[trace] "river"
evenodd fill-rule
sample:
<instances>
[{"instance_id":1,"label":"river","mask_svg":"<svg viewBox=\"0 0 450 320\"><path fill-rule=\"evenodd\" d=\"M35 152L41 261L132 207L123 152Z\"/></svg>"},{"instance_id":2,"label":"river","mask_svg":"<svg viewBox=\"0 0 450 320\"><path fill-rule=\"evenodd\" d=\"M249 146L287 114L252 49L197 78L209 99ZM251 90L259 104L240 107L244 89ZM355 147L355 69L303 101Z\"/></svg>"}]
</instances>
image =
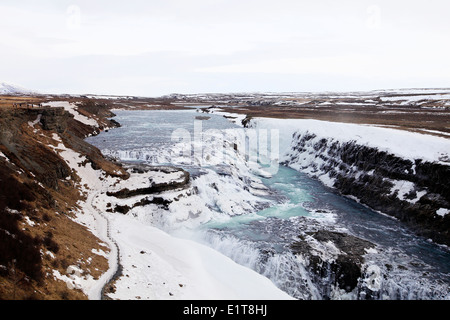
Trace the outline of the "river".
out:
<instances>
[{"instance_id":1,"label":"river","mask_svg":"<svg viewBox=\"0 0 450 320\"><path fill-rule=\"evenodd\" d=\"M269 200L270 204L248 210L243 214L229 214L226 219L211 219L182 234L178 228L166 228L168 232L178 233L205 244L228 256L238 263L253 269L269 278L280 288L295 298L304 299L450 299L450 254L448 248L437 245L410 232L397 220L369 209L352 199L344 197L303 173L281 165L273 176L257 178L272 192L258 196ZM192 172L195 180L197 172L203 169L196 162L180 162L174 149L173 132L189 132L189 138L195 137L198 129L205 131L212 129L223 130L243 130L238 126L219 114L200 114L194 110L176 111L116 111L118 121L122 127L88 138L88 142L98 147L105 155L111 155L126 161L134 161L155 164L177 164ZM376 273L365 275L377 284L368 285L361 281L357 289L347 292L333 288L330 275L320 278L311 273L307 263L291 251L291 244L301 237L319 228L324 228L335 231L344 232L376 244L376 249L366 251L365 266ZM214 166L208 165L207 170L223 170L223 165ZM214 206L213 210L221 211L221 207ZM367 286L372 290L367 295ZM241 190L235 189L236 196ZM229 192L222 197L230 197Z\"/></svg>"}]
</instances>

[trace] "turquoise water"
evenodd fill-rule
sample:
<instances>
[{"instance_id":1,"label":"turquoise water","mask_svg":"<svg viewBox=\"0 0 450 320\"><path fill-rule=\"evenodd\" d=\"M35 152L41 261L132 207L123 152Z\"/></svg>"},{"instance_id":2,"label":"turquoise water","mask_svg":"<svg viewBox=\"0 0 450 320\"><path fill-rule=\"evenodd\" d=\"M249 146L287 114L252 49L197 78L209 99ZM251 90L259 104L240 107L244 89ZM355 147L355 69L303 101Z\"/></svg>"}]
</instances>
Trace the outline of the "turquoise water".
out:
<instances>
[{"instance_id":1,"label":"turquoise water","mask_svg":"<svg viewBox=\"0 0 450 320\"><path fill-rule=\"evenodd\" d=\"M269 179L262 178L263 183L272 190L277 190L278 202L268 207L256 212L244 215L233 217L226 221L214 221L207 223L202 227L207 228L247 228L247 224L253 221L263 220L267 218L273 218L286 219L298 216L311 216L311 212L305 208L305 204L314 201L313 197L305 188L296 188L301 182L303 178L298 172L286 167L281 166L276 175Z\"/></svg>"},{"instance_id":2,"label":"turquoise water","mask_svg":"<svg viewBox=\"0 0 450 320\"><path fill-rule=\"evenodd\" d=\"M309 216L310 212L304 207L305 203L309 203L314 200L312 194L303 188L296 187L303 184L303 177L293 170L285 167L281 166L276 175L269 179L262 179L265 184L271 189L275 189L286 197L286 200L280 204L263 210L258 213L262 216L269 217L288 218L298 216Z\"/></svg>"}]
</instances>

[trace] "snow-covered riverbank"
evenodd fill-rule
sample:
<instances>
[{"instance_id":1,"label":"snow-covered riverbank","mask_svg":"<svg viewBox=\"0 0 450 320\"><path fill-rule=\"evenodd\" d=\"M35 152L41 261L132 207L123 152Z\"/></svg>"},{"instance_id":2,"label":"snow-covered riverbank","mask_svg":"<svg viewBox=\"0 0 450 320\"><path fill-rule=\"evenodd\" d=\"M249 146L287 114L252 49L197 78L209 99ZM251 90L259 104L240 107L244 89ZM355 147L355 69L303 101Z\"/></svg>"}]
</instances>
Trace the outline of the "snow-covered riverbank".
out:
<instances>
[{"instance_id":1,"label":"snow-covered riverbank","mask_svg":"<svg viewBox=\"0 0 450 320\"><path fill-rule=\"evenodd\" d=\"M122 276L115 284L115 293L109 294L112 299L186 299L190 300L207 299L258 299L291 299L291 297L276 287L270 280L247 268L239 265L230 259L214 250L198 243L176 237L143 222L130 215L123 215L119 213L106 213L107 204L112 200L105 194L113 185L119 183L124 187L136 186L136 179L132 176L128 182L106 177L92 168L76 169L82 181L81 184L88 186L83 190L90 195L87 201L80 204L77 221L89 227L94 234L107 243L111 249L109 256L110 270L96 281L81 278L75 279L76 275L66 278L67 282L75 282L92 299L99 299L103 287L110 281L118 266L115 242L120 250L120 261L122 269ZM81 163L83 159L66 151L66 160L75 165ZM154 177L161 180L161 172ZM170 180L172 174L167 174L166 178Z\"/></svg>"},{"instance_id":2,"label":"snow-covered riverbank","mask_svg":"<svg viewBox=\"0 0 450 320\"><path fill-rule=\"evenodd\" d=\"M131 215L123 215L119 213L98 214L104 210L106 203L111 200L96 189L96 196L94 200L95 208L88 202L83 203L78 217L80 222L89 226L94 233L114 248L112 241L118 244L120 251L120 260L123 274L115 285L115 293L107 295L113 299L127 300L132 299L187 299L191 300L208 299L291 299L288 295L277 288L268 279L249 269L237 264L225 256L210 248L192 241L175 237L157 228L144 223ZM88 292L91 299L99 299L100 288L108 283L117 267L116 251L112 250L109 256L111 269L96 284L80 282L87 285L83 290ZM105 236L109 222L110 240Z\"/></svg>"}]
</instances>

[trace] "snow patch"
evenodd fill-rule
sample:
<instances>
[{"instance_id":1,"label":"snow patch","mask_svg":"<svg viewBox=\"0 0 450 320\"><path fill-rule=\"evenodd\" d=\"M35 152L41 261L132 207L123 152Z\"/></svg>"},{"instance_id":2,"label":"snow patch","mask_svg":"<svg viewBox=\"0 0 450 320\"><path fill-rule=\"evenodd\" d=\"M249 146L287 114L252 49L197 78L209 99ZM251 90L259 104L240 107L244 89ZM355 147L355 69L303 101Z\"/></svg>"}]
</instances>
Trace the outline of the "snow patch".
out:
<instances>
[{"instance_id":1,"label":"snow patch","mask_svg":"<svg viewBox=\"0 0 450 320\"><path fill-rule=\"evenodd\" d=\"M24 219L27 224L32 227L36 225L37 224L33 221L27 216L25 216Z\"/></svg>"},{"instance_id":2,"label":"snow patch","mask_svg":"<svg viewBox=\"0 0 450 320\"><path fill-rule=\"evenodd\" d=\"M29 121L28 124L30 127L34 128L35 125L39 123L40 123L42 115L43 114L38 114L37 118L35 118L37 119L33 121Z\"/></svg>"},{"instance_id":3,"label":"snow patch","mask_svg":"<svg viewBox=\"0 0 450 320\"><path fill-rule=\"evenodd\" d=\"M367 287L372 291L376 291L380 290L382 282L382 273L380 267L376 265L370 265L366 267L365 273L366 277L364 278L364 282Z\"/></svg>"},{"instance_id":4,"label":"snow patch","mask_svg":"<svg viewBox=\"0 0 450 320\"><path fill-rule=\"evenodd\" d=\"M406 195L412 191L414 189L415 185L413 182L401 180L394 180L391 182L395 185L391 188L391 195L397 192L397 197L402 200L404 200Z\"/></svg>"},{"instance_id":5,"label":"snow patch","mask_svg":"<svg viewBox=\"0 0 450 320\"><path fill-rule=\"evenodd\" d=\"M0 151L0 158L2 158L6 160L8 162L10 162L9 158L7 157Z\"/></svg>"},{"instance_id":6,"label":"snow patch","mask_svg":"<svg viewBox=\"0 0 450 320\"><path fill-rule=\"evenodd\" d=\"M436 213L438 215L442 217L443 217L448 214L450 213L450 209L442 208L441 208L437 210Z\"/></svg>"},{"instance_id":7,"label":"snow patch","mask_svg":"<svg viewBox=\"0 0 450 320\"><path fill-rule=\"evenodd\" d=\"M69 266L66 271L66 275L62 274L57 270L53 270L53 276L57 279L65 282L68 288L72 290L75 289L82 290L86 294L88 293L86 289L90 287L95 281L91 275L87 275L83 276L83 271L76 266Z\"/></svg>"},{"instance_id":8,"label":"snow patch","mask_svg":"<svg viewBox=\"0 0 450 320\"><path fill-rule=\"evenodd\" d=\"M84 124L95 127L99 127L99 126L98 122L94 119L85 116L81 114L77 111L77 107L75 104L65 101L53 101L46 104L50 106L51 107L63 107L63 108L74 116L74 119Z\"/></svg>"}]
</instances>

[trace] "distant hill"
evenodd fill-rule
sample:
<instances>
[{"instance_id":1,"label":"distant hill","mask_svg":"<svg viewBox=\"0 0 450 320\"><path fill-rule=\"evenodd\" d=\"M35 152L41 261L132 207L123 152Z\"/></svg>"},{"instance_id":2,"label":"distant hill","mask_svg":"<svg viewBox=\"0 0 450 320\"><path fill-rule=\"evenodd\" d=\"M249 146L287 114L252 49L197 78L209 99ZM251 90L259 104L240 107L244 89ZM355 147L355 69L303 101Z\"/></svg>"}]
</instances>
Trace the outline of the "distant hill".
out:
<instances>
[{"instance_id":1,"label":"distant hill","mask_svg":"<svg viewBox=\"0 0 450 320\"><path fill-rule=\"evenodd\" d=\"M33 94L37 94L37 92L27 89L17 85L5 82L0 82L0 95L22 95Z\"/></svg>"}]
</instances>

